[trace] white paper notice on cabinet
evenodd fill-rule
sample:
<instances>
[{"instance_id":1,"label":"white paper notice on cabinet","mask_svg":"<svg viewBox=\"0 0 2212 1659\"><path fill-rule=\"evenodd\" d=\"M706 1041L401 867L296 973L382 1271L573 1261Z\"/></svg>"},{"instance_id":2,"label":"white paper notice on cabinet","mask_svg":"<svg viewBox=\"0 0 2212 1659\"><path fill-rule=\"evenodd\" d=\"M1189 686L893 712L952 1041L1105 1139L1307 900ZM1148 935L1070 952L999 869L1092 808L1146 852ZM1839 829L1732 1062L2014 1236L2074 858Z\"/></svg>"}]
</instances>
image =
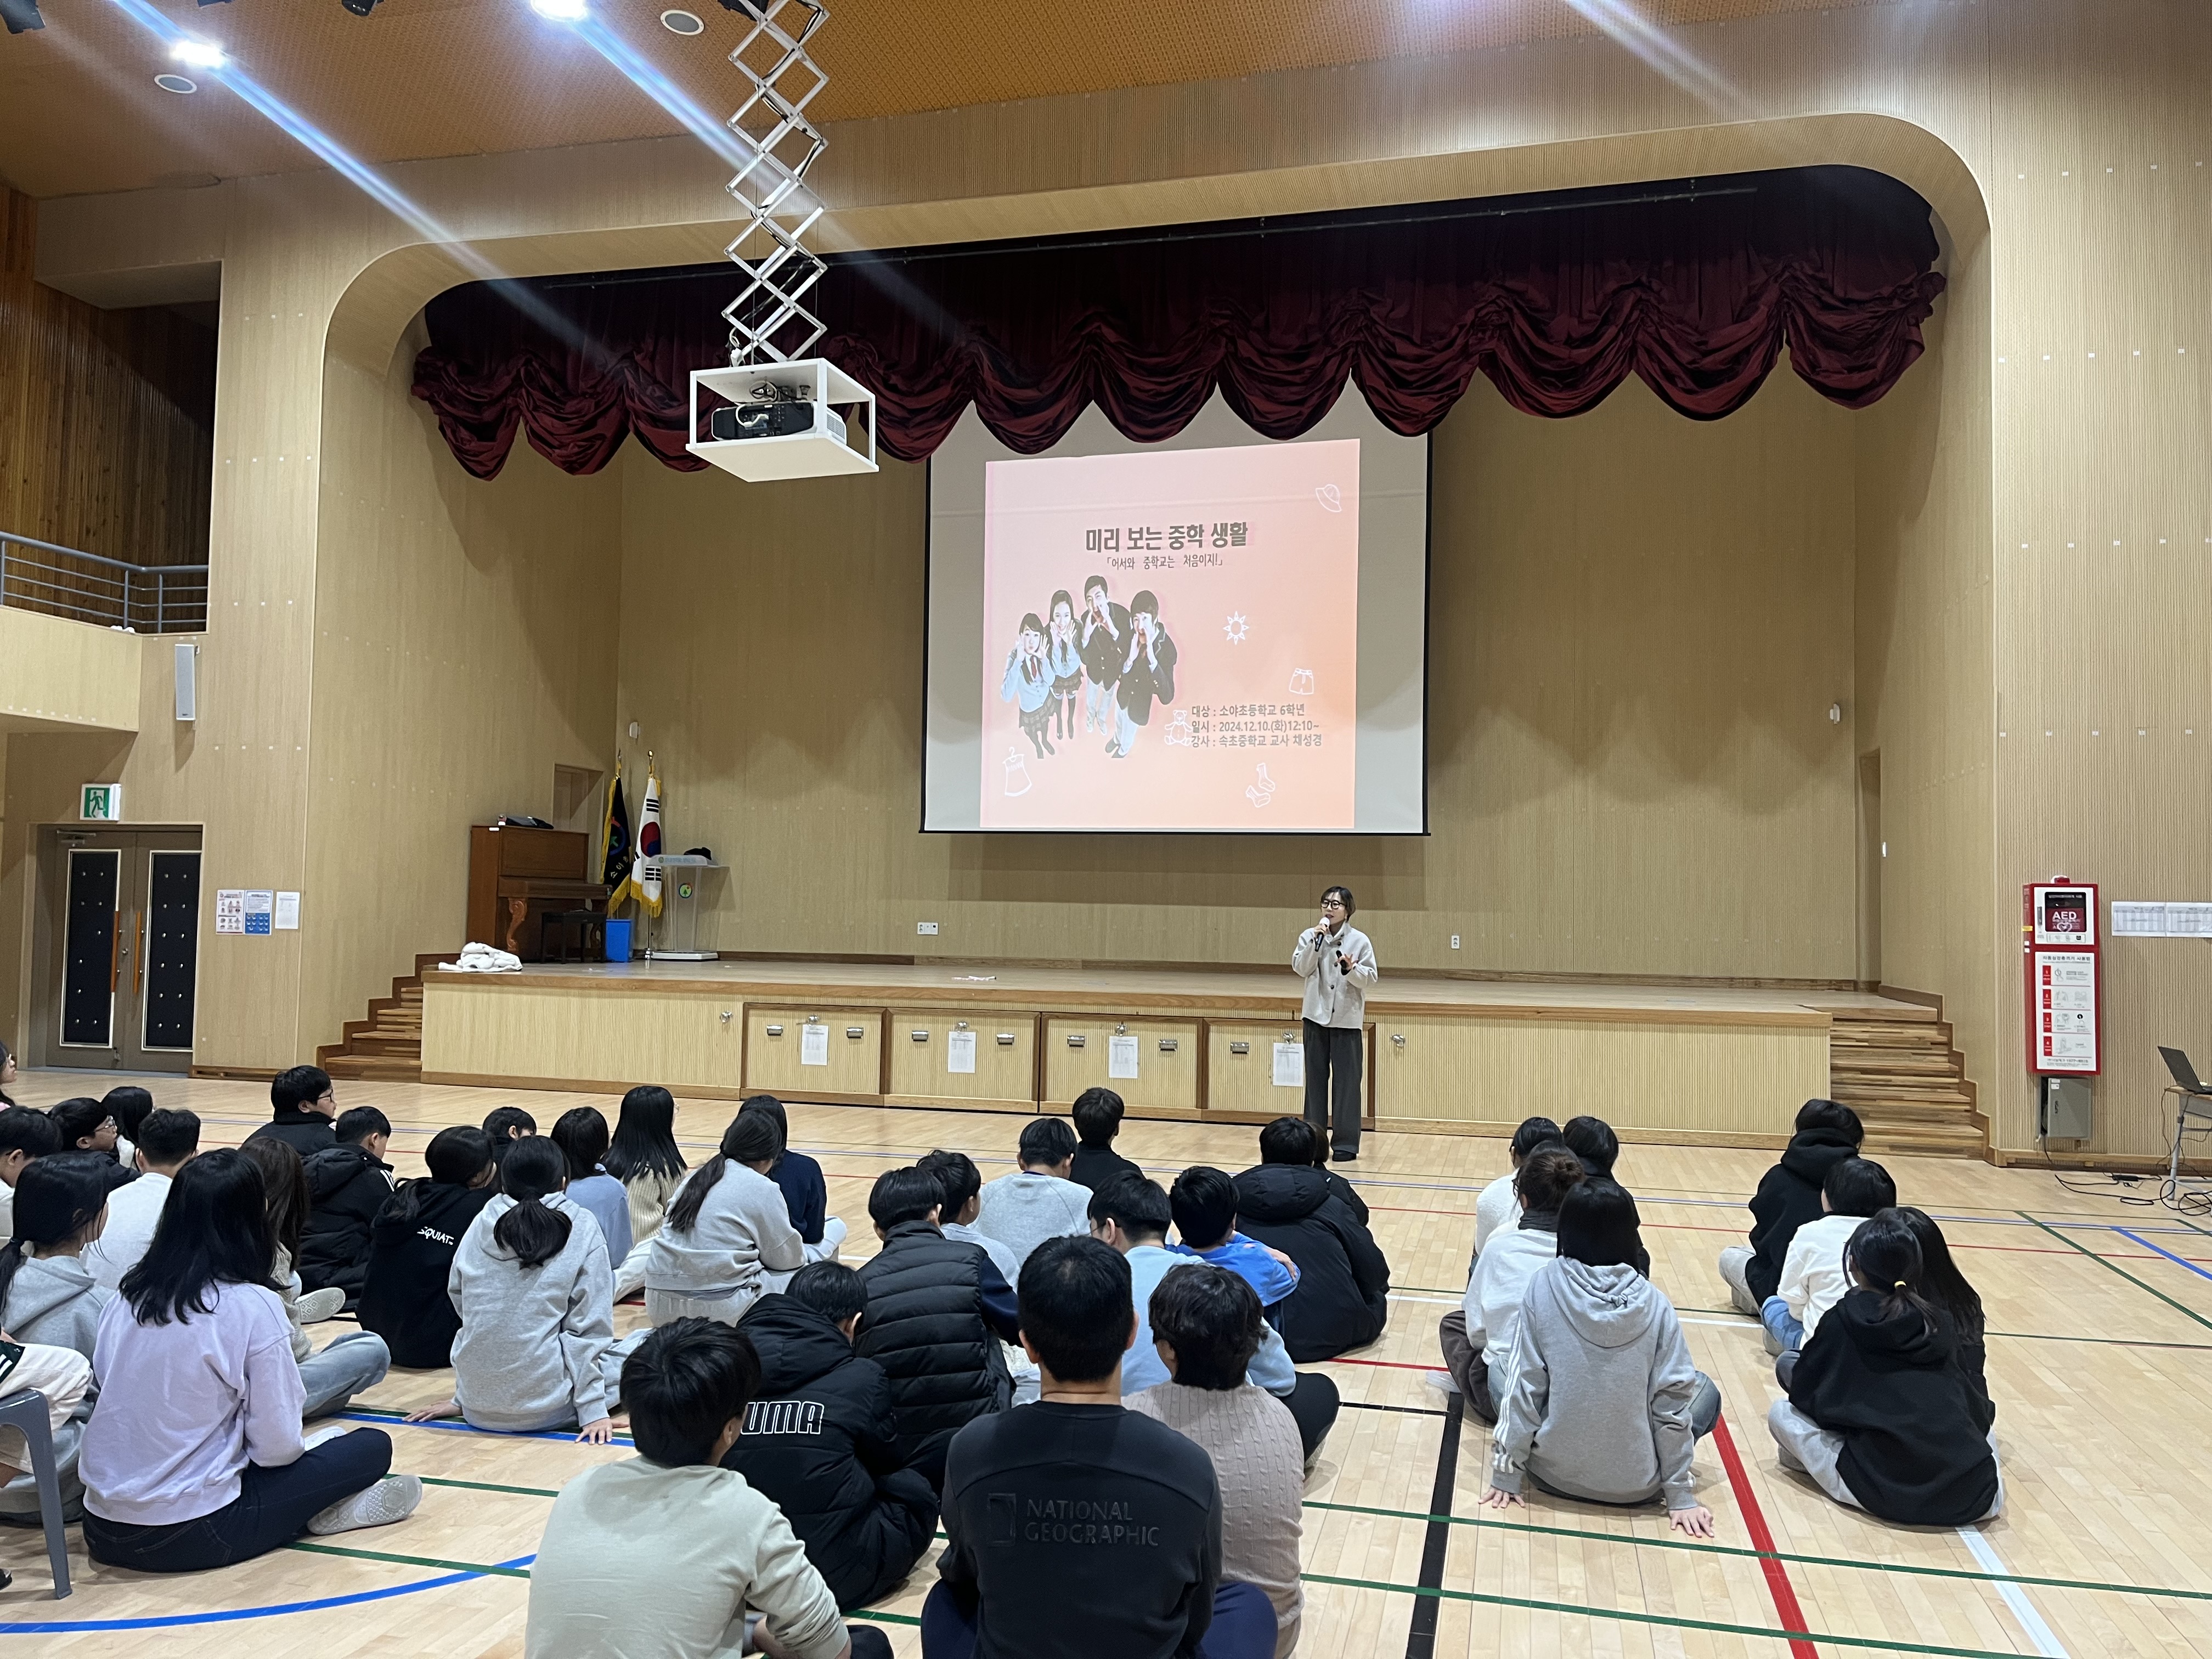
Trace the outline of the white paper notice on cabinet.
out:
<instances>
[{"instance_id":1,"label":"white paper notice on cabinet","mask_svg":"<svg viewBox=\"0 0 2212 1659\"><path fill-rule=\"evenodd\" d=\"M1133 1080L1139 1078L1139 1038L1134 1036L1114 1035L1109 1038L1109 1076L1111 1080Z\"/></svg>"},{"instance_id":2,"label":"white paper notice on cabinet","mask_svg":"<svg viewBox=\"0 0 2212 1659\"><path fill-rule=\"evenodd\" d=\"M1273 1046L1273 1080L1274 1087L1304 1089L1304 1043L1294 1042L1277 1042Z\"/></svg>"},{"instance_id":3,"label":"white paper notice on cabinet","mask_svg":"<svg viewBox=\"0 0 2212 1659\"><path fill-rule=\"evenodd\" d=\"M800 1063L805 1066L826 1066L829 1063L829 1030L825 1024L810 1024L802 1026Z\"/></svg>"},{"instance_id":4,"label":"white paper notice on cabinet","mask_svg":"<svg viewBox=\"0 0 2212 1659\"><path fill-rule=\"evenodd\" d=\"M957 1030L948 1034L946 1050L948 1073L973 1074L976 1070L976 1035L975 1031Z\"/></svg>"}]
</instances>

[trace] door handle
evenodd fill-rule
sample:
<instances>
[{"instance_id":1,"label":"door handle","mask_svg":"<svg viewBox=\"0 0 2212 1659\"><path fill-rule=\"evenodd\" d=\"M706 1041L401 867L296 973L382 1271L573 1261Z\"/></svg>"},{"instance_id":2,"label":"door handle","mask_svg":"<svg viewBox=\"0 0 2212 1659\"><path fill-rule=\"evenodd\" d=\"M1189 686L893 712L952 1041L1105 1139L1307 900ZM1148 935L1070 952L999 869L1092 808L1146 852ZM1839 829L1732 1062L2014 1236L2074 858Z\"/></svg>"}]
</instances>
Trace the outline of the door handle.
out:
<instances>
[{"instance_id":1,"label":"door handle","mask_svg":"<svg viewBox=\"0 0 2212 1659\"><path fill-rule=\"evenodd\" d=\"M111 948L111 996L114 994L118 986L122 942L123 913L118 910L112 917Z\"/></svg>"},{"instance_id":2,"label":"door handle","mask_svg":"<svg viewBox=\"0 0 2212 1659\"><path fill-rule=\"evenodd\" d=\"M137 996L143 989L147 940L150 929L150 912L133 913L134 923L133 933L136 942L134 954L133 995Z\"/></svg>"}]
</instances>

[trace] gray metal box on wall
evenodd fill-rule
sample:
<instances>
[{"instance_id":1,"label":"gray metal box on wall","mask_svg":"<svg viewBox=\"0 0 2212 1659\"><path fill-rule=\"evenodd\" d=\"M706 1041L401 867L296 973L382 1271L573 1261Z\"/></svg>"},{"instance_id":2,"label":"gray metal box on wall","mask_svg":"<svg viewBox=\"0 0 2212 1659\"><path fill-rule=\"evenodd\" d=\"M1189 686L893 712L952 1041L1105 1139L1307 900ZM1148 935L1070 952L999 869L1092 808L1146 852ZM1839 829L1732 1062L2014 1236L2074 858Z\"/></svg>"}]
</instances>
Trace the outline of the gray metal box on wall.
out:
<instances>
[{"instance_id":1,"label":"gray metal box on wall","mask_svg":"<svg viewBox=\"0 0 2212 1659\"><path fill-rule=\"evenodd\" d=\"M2090 1080L2084 1077L2051 1076L2040 1079L2040 1139L2087 1139L2094 1134L2094 1099Z\"/></svg>"}]
</instances>

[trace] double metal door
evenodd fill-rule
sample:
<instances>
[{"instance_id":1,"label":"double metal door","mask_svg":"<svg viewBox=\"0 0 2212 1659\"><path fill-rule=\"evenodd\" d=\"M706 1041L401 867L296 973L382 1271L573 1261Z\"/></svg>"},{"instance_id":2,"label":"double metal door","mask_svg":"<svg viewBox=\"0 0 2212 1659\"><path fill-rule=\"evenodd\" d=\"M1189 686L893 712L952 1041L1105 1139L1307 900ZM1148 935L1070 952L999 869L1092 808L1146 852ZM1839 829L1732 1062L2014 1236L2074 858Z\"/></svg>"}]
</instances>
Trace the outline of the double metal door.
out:
<instances>
[{"instance_id":1,"label":"double metal door","mask_svg":"<svg viewBox=\"0 0 2212 1659\"><path fill-rule=\"evenodd\" d=\"M193 1042L201 858L196 834L152 832L69 836L64 840L56 1064L67 1066L173 1071L188 1064Z\"/></svg>"}]
</instances>

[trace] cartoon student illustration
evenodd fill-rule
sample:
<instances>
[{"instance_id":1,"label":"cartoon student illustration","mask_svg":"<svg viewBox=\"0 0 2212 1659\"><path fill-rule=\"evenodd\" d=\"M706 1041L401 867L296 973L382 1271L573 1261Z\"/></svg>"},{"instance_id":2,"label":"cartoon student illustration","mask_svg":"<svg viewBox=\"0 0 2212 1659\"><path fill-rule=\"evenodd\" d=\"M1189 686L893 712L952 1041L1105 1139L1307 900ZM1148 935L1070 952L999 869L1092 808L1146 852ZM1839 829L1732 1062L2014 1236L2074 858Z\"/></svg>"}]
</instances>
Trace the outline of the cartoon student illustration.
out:
<instances>
[{"instance_id":1,"label":"cartoon student illustration","mask_svg":"<svg viewBox=\"0 0 2212 1659\"><path fill-rule=\"evenodd\" d=\"M1087 683L1085 693L1085 732L1109 734L1105 748L1109 754L1119 747L1120 738L1115 729L1115 688L1119 679L1130 626L1127 609L1109 600L1106 578L1095 574L1087 579L1084 590L1085 608L1080 620L1079 652Z\"/></svg>"},{"instance_id":2,"label":"cartoon student illustration","mask_svg":"<svg viewBox=\"0 0 2212 1659\"><path fill-rule=\"evenodd\" d=\"M1001 686L1002 700L1018 702L1020 730L1030 738L1038 757L1056 753L1046 732L1051 716L1053 674L1044 653L1043 624L1033 611L1023 617L1016 644L1009 653Z\"/></svg>"},{"instance_id":3,"label":"cartoon student illustration","mask_svg":"<svg viewBox=\"0 0 2212 1659\"><path fill-rule=\"evenodd\" d=\"M1113 754L1118 758L1128 757L1137 727L1148 725L1155 700L1164 706L1171 704L1176 694L1174 669L1178 653L1158 617L1158 602L1148 589L1136 593L1129 606L1130 635L1117 686L1117 730Z\"/></svg>"},{"instance_id":4,"label":"cartoon student illustration","mask_svg":"<svg viewBox=\"0 0 2212 1659\"><path fill-rule=\"evenodd\" d=\"M1075 697L1082 684L1084 668L1079 641L1072 596L1066 589L1054 592L1048 608L1047 659L1054 674L1053 699L1058 715L1058 735L1064 739L1073 738Z\"/></svg>"}]
</instances>

